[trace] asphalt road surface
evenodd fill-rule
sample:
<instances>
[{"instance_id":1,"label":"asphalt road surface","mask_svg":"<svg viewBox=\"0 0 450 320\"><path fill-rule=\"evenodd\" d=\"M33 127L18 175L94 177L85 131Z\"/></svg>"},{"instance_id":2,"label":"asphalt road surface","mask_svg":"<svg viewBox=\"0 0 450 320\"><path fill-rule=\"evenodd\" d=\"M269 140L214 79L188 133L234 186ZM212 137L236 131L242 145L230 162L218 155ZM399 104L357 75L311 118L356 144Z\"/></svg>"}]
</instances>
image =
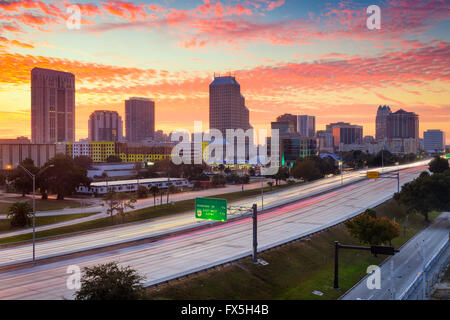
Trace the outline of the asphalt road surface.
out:
<instances>
[{"instance_id":1,"label":"asphalt road surface","mask_svg":"<svg viewBox=\"0 0 450 320\"><path fill-rule=\"evenodd\" d=\"M53 299L72 298L75 291L67 288L66 282L68 278L67 266L76 265L82 268L112 261L116 261L123 265L130 266L146 277L146 285L159 283L250 255L252 243L252 225L250 217L237 221L164 239L159 241L57 262L0 273L0 299ZM366 180L323 195L303 200L264 212L258 216L258 234L259 250L261 251L321 230L346 220L362 212L367 208L375 206L389 199L397 189L396 180L386 179ZM403 183L411 180L419 175L423 168L411 168L402 172L401 177ZM56 249L61 245L52 240L52 247Z\"/></svg>"},{"instance_id":2,"label":"asphalt road surface","mask_svg":"<svg viewBox=\"0 0 450 320\"><path fill-rule=\"evenodd\" d=\"M36 259L40 259L102 247L160 235L176 230L182 230L201 225L209 225L211 222L203 220L199 220L194 217L194 211L182 214L178 214L170 217L159 218L135 224L112 229L107 229L93 233L74 236L36 243ZM313 183L271 193L264 195L264 208L274 207L326 191L340 185L340 177L320 180ZM10 265L22 262L30 261L32 254L32 244L26 244L9 248L0 248L0 266ZM231 204L232 208L229 212L229 217L243 214L244 212L237 210L236 207L250 208L256 202L260 211L261 207L261 196L256 196L247 199L235 202ZM408 170L416 170L411 168L401 172L401 181L406 182ZM350 174L352 178L348 177L348 180L353 179L361 179L361 172ZM396 180L390 179L381 179L396 187ZM314 200L315 201L329 197L333 194L326 194ZM338 192L346 192L346 190L352 190L353 186L350 186ZM364 180L364 183L369 184L374 181ZM423 171L423 167L417 170Z\"/></svg>"}]
</instances>

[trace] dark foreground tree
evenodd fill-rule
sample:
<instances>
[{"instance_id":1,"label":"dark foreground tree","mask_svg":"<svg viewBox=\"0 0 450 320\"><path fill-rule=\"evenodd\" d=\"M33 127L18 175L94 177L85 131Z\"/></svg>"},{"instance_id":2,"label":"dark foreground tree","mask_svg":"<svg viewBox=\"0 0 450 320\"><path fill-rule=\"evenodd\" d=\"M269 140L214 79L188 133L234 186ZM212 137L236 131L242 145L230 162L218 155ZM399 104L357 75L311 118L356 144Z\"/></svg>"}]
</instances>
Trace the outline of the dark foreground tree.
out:
<instances>
[{"instance_id":1,"label":"dark foreground tree","mask_svg":"<svg viewBox=\"0 0 450 320\"><path fill-rule=\"evenodd\" d=\"M430 172L435 173L442 173L447 170L449 169L449 164L447 159L442 158L438 156L436 156L429 164L429 168Z\"/></svg>"},{"instance_id":2,"label":"dark foreground tree","mask_svg":"<svg viewBox=\"0 0 450 320\"><path fill-rule=\"evenodd\" d=\"M423 215L426 221L429 221L428 216L429 212L436 210L450 210L450 169L442 173L437 173L430 175L426 172L422 173L419 177L412 181L403 185L401 192L394 195L395 200L406 207L408 213L417 212Z\"/></svg>"},{"instance_id":3,"label":"dark foreground tree","mask_svg":"<svg viewBox=\"0 0 450 320\"><path fill-rule=\"evenodd\" d=\"M33 213L33 209L29 203L25 202L18 202L10 206L8 210L8 218L11 218L10 225L11 223L11 227L24 227L28 225L30 225L30 217Z\"/></svg>"},{"instance_id":4,"label":"dark foreground tree","mask_svg":"<svg viewBox=\"0 0 450 320\"><path fill-rule=\"evenodd\" d=\"M119 267L116 262L112 262L83 269L83 276L81 280L81 288L76 292L75 297L76 300L137 300L143 298L143 285L144 277L140 276L137 271L128 267Z\"/></svg>"}]
</instances>

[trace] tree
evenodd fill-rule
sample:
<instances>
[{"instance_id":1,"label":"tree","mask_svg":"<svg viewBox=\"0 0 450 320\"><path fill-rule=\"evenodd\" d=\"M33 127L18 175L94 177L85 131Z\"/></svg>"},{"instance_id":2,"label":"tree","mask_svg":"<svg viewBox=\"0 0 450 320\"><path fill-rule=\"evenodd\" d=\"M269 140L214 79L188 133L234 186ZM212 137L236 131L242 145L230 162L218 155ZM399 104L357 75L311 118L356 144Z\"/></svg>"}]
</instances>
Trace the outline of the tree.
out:
<instances>
[{"instance_id":1,"label":"tree","mask_svg":"<svg viewBox=\"0 0 450 320\"><path fill-rule=\"evenodd\" d=\"M3 186L5 184L6 180L6 176L1 172L0 173L0 186Z\"/></svg>"},{"instance_id":2,"label":"tree","mask_svg":"<svg viewBox=\"0 0 450 320\"><path fill-rule=\"evenodd\" d=\"M144 186L139 186L137 191L137 195L138 199L144 199L148 197L148 194L149 190Z\"/></svg>"},{"instance_id":3,"label":"tree","mask_svg":"<svg viewBox=\"0 0 450 320\"><path fill-rule=\"evenodd\" d=\"M87 267L83 269L83 276L81 282L81 288L76 292L75 297L76 300L135 300L143 298L143 282L145 278L139 275L137 271L129 267L119 267L116 262L112 262L91 267L92 268Z\"/></svg>"},{"instance_id":4,"label":"tree","mask_svg":"<svg viewBox=\"0 0 450 320\"><path fill-rule=\"evenodd\" d=\"M20 167L18 167L12 171L8 177L9 182L11 180L16 191L21 191L23 198L27 194L33 192L33 179ZM34 165L34 161L30 158L26 158L19 164L35 175L39 169Z\"/></svg>"},{"instance_id":5,"label":"tree","mask_svg":"<svg viewBox=\"0 0 450 320\"><path fill-rule=\"evenodd\" d=\"M50 159L45 165L45 167L49 167L42 175L42 179L40 183L42 194L47 190L53 193L57 194L57 200L64 200L64 197L72 195L80 185L89 186L90 180L87 176L87 170L77 165L71 157L61 154L57 154L54 158Z\"/></svg>"},{"instance_id":6,"label":"tree","mask_svg":"<svg viewBox=\"0 0 450 320\"><path fill-rule=\"evenodd\" d=\"M85 169L86 170L90 170L92 167L93 162L91 158L88 156L78 156L73 159L74 163L80 167Z\"/></svg>"},{"instance_id":7,"label":"tree","mask_svg":"<svg viewBox=\"0 0 450 320\"><path fill-rule=\"evenodd\" d=\"M211 184L213 187L224 186L226 183L226 178L221 175L215 175L212 177Z\"/></svg>"},{"instance_id":8,"label":"tree","mask_svg":"<svg viewBox=\"0 0 450 320\"><path fill-rule=\"evenodd\" d=\"M429 168L430 172L435 173L442 173L447 170L449 169L449 165L448 160L440 157L441 156L436 156L429 164Z\"/></svg>"},{"instance_id":9,"label":"tree","mask_svg":"<svg viewBox=\"0 0 450 320\"><path fill-rule=\"evenodd\" d=\"M399 203L404 205L409 213L413 212L417 212L421 214L425 217L425 221L429 221L428 217L428 213L433 210L450 210L450 169L442 173L437 173L430 175L426 172L421 174L418 178L402 186L401 192L394 195L394 199Z\"/></svg>"},{"instance_id":10,"label":"tree","mask_svg":"<svg viewBox=\"0 0 450 320\"><path fill-rule=\"evenodd\" d=\"M323 176L313 160L307 159L306 160L298 161L295 164L292 170L292 174L294 178L300 179L301 178L307 181L317 180Z\"/></svg>"},{"instance_id":11,"label":"tree","mask_svg":"<svg viewBox=\"0 0 450 320\"><path fill-rule=\"evenodd\" d=\"M122 160L119 156L115 155L112 155L110 156L106 159L107 164L108 163L121 163L122 161Z\"/></svg>"},{"instance_id":12,"label":"tree","mask_svg":"<svg viewBox=\"0 0 450 320\"><path fill-rule=\"evenodd\" d=\"M154 207L156 203L156 196L159 192L159 188L156 186L151 186L150 190L148 191L153 195L154 199Z\"/></svg>"},{"instance_id":13,"label":"tree","mask_svg":"<svg viewBox=\"0 0 450 320\"><path fill-rule=\"evenodd\" d=\"M384 217L380 218L374 218L372 215L374 211L366 211L365 213L353 219L346 221L345 225L352 236L358 239L362 243L366 243L370 245L378 245L386 243L391 244L392 239L398 237L400 233L400 228L398 224Z\"/></svg>"},{"instance_id":14,"label":"tree","mask_svg":"<svg viewBox=\"0 0 450 320\"><path fill-rule=\"evenodd\" d=\"M278 171L273 177L275 179L275 183L277 187L279 183L279 181L285 181L290 177L289 170L290 169L286 168L280 167Z\"/></svg>"},{"instance_id":15,"label":"tree","mask_svg":"<svg viewBox=\"0 0 450 320\"><path fill-rule=\"evenodd\" d=\"M29 203L25 202L18 202L10 206L8 210L8 218L12 217L10 223L12 227L23 227L29 225L30 225L30 217L33 213L33 209Z\"/></svg>"},{"instance_id":16,"label":"tree","mask_svg":"<svg viewBox=\"0 0 450 320\"><path fill-rule=\"evenodd\" d=\"M125 217L128 213L126 210L127 208L134 209L133 203L135 203L136 199L128 194L124 193L118 193L114 191L110 191L102 198L108 207L107 214L111 216L112 223L114 220L114 215L120 215L122 218L122 223L124 223Z\"/></svg>"},{"instance_id":17,"label":"tree","mask_svg":"<svg viewBox=\"0 0 450 320\"><path fill-rule=\"evenodd\" d=\"M193 185L193 190L197 190L201 189L202 185L201 181L195 181Z\"/></svg>"}]
</instances>

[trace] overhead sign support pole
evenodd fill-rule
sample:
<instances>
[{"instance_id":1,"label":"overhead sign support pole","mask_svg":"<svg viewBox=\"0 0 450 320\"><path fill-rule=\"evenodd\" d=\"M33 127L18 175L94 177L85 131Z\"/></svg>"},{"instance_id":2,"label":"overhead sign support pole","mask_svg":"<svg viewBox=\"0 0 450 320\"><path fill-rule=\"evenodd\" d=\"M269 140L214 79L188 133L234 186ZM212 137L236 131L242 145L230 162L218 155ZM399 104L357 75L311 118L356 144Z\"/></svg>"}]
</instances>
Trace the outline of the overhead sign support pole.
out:
<instances>
[{"instance_id":1,"label":"overhead sign support pole","mask_svg":"<svg viewBox=\"0 0 450 320\"><path fill-rule=\"evenodd\" d=\"M253 263L258 263L257 252L257 245L258 247L257 238L257 204L254 204L252 208L253 230L253 252L252 259Z\"/></svg>"}]
</instances>

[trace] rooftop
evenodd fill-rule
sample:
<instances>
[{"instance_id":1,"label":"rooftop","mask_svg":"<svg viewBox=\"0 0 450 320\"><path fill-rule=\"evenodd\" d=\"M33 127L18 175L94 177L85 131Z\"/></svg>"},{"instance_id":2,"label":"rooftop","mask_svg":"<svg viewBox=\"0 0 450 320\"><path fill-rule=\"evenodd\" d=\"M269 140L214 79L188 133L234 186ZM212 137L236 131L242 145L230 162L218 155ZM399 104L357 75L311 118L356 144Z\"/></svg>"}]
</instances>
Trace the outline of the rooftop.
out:
<instances>
[{"instance_id":1,"label":"rooftop","mask_svg":"<svg viewBox=\"0 0 450 320\"><path fill-rule=\"evenodd\" d=\"M236 81L235 77L229 76L225 76L223 77L215 77L213 81L210 85L210 86L221 85L238 85L240 84Z\"/></svg>"}]
</instances>

